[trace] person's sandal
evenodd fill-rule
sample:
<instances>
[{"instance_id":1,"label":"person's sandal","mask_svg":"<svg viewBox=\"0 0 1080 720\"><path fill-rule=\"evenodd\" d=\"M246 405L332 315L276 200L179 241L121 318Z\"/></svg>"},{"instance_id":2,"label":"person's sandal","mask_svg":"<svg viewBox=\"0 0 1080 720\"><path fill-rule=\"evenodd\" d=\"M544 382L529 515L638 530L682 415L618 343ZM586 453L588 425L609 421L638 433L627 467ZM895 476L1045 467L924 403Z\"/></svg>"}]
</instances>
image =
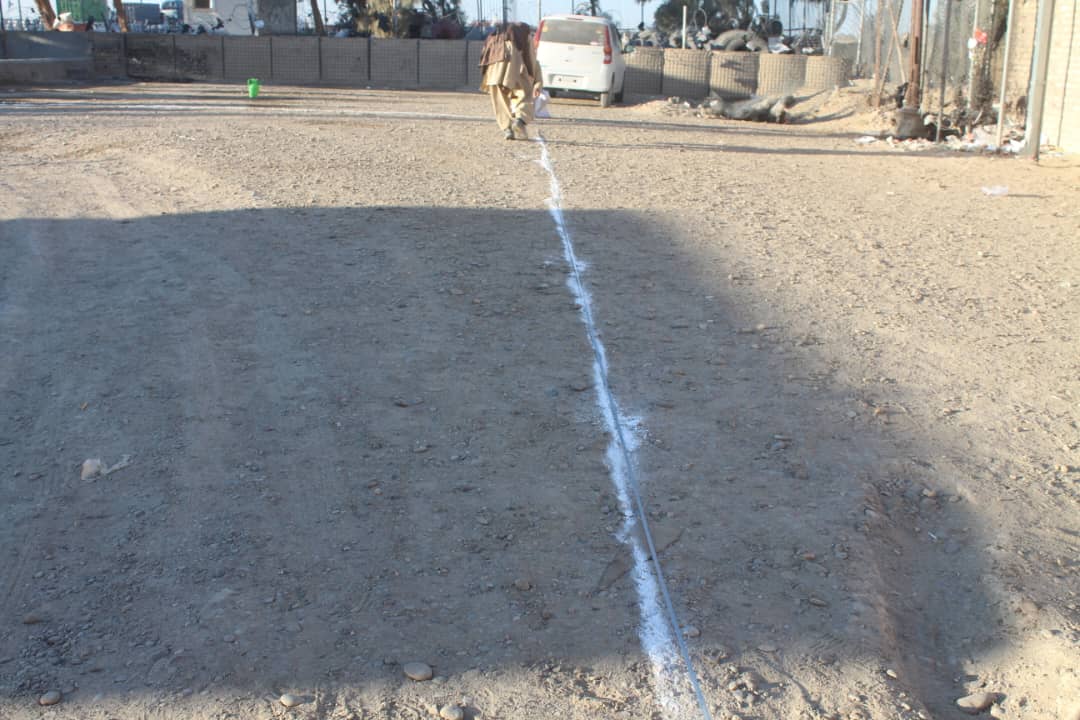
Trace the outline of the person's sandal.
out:
<instances>
[{"instance_id":1,"label":"person's sandal","mask_svg":"<svg viewBox=\"0 0 1080 720\"><path fill-rule=\"evenodd\" d=\"M507 140L515 140L515 134L512 127L508 128L504 131L504 138Z\"/></svg>"},{"instance_id":2,"label":"person's sandal","mask_svg":"<svg viewBox=\"0 0 1080 720\"><path fill-rule=\"evenodd\" d=\"M514 121L512 128L513 132L520 135L520 139L528 140L528 135L525 122L519 118Z\"/></svg>"}]
</instances>

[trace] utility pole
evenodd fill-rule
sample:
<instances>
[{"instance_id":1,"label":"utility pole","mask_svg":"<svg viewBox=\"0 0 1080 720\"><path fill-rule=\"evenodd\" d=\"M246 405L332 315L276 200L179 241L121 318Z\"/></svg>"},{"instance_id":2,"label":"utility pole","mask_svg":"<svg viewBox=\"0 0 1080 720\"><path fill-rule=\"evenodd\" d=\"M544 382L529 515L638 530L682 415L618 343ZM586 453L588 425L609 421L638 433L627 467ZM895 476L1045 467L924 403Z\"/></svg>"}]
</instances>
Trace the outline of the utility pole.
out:
<instances>
[{"instance_id":1,"label":"utility pole","mask_svg":"<svg viewBox=\"0 0 1080 720\"><path fill-rule=\"evenodd\" d=\"M920 81L921 77L924 17L924 0L913 0L910 37L909 42L910 60L907 89L904 98L904 105L897 113L896 138L903 139L926 137L926 131L921 114L921 92Z\"/></svg>"},{"instance_id":2,"label":"utility pole","mask_svg":"<svg viewBox=\"0 0 1080 720\"><path fill-rule=\"evenodd\" d=\"M904 99L905 108L912 108L917 111L920 107L921 95L920 81L921 77L923 33L924 27L924 0L913 0L911 24L909 77L907 90Z\"/></svg>"}]
</instances>

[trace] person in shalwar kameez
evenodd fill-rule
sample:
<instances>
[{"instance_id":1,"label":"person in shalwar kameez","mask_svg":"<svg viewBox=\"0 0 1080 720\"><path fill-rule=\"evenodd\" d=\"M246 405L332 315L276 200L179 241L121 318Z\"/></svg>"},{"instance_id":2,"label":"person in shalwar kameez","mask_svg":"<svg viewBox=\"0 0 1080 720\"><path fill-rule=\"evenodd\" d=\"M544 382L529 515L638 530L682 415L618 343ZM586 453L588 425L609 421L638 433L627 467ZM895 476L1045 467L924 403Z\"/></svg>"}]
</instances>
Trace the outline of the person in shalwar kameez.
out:
<instances>
[{"instance_id":1,"label":"person in shalwar kameez","mask_svg":"<svg viewBox=\"0 0 1080 720\"><path fill-rule=\"evenodd\" d=\"M515 23L502 26L486 39L480 63L483 70L481 90L490 94L497 124L507 140L528 138L526 124L533 119L534 99L542 90L542 75L530 37L530 27L523 23Z\"/></svg>"}]
</instances>

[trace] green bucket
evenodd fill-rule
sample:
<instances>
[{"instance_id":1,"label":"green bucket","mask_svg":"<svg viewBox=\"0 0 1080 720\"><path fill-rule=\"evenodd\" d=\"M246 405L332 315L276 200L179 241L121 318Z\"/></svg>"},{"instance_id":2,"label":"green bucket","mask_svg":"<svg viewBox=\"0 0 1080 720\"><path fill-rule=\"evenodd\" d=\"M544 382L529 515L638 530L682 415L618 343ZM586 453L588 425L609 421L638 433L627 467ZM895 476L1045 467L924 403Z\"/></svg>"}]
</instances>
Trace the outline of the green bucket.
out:
<instances>
[{"instance_id":1,"label":"green bucket","mask_svg":"<svg viewBox=\"0 0 1080 720\"><path fill-rule=\"evenodd\" d=\"M258 97L259 92L260 88L260 80L253 78L247 80L247 85L249 98L254 98Z\"/></svg>"}]
</instances>

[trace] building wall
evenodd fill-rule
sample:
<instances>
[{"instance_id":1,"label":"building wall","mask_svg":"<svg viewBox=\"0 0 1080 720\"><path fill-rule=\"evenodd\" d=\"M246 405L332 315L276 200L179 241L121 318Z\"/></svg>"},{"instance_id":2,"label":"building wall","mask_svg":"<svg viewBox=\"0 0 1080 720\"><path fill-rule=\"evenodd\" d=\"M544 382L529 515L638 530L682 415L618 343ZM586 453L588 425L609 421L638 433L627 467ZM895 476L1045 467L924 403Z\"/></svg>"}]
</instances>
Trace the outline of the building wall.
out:
<instances>
[{"instance_id":1,"label":"building wall","mask_svg":"<svg viewBox=\"0 0 1080 720\"><path fill-rule=\"evenodd\" d=\"M255 4L257 17L265 23L264 28L260 30L260 34L289 35L297 35L297 3L293 0L258 0Z\"/></svg>"},{"instance_id":2,"label":"building wall","mask_svg":"<svg viewBox=\"0 0 1080 720\"><path fill-rule=\"evenodd\" d=\"M1014 4L1013 27L1006 29L1011 36L1009 52L1009 64L1006 79L1006 115L1019 123L1024 123L1030 79L1036 29L1038 0L1013 0ZM998 53L998 60L994 64L992 79L995 90L995 103L1001 75L1000 57L1004 53ZM1004 48L1005 37L1000 42Z\"/></svg>"},{"instance_id":3,"label":"building wall","mask_svg":"<svg viewBox=\"0 0 1080 720\"><path fill-rule=\"evenodd\" d=\"M1043 133L1047 142L1070 152L1080 152L1080 16L1076 0L1055 0L1050 46L1046 96L1044 104Z\"/></svg>"}]
</instances>

